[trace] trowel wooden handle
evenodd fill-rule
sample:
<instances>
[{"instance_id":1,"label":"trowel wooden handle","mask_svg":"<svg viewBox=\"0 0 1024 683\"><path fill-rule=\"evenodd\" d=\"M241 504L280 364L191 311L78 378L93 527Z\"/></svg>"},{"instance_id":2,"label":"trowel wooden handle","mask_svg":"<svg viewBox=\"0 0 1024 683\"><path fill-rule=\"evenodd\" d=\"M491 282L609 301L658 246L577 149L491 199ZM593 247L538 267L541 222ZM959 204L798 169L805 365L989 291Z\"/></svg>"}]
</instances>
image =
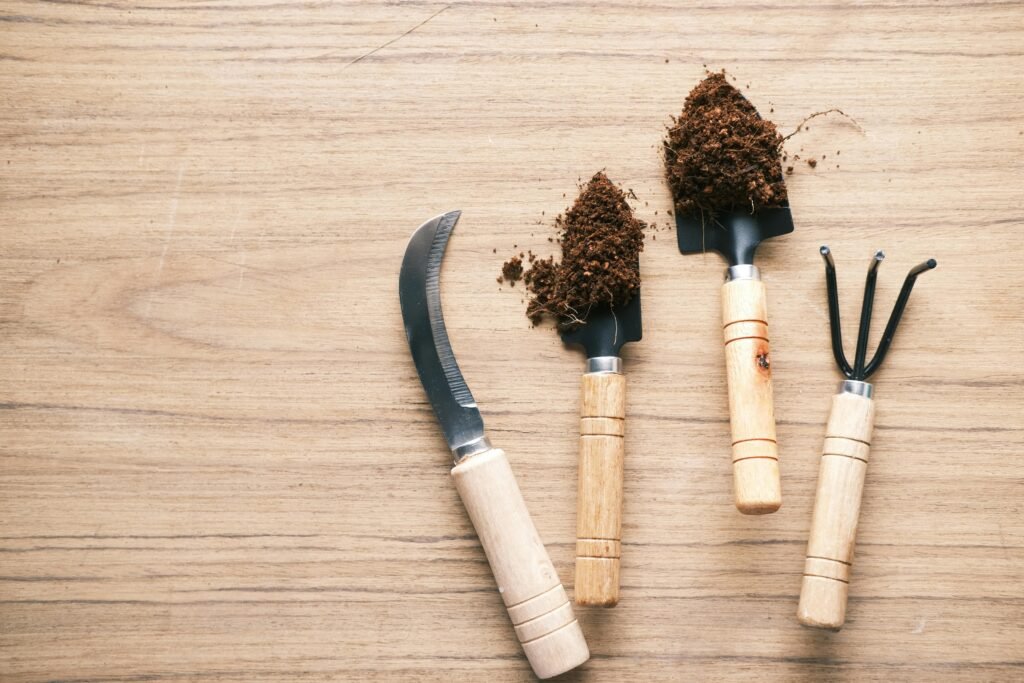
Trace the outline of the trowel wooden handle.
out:
<instances>
[{"instance_id":1,"label":"trowel wooden handle","mask_svg":"<svg viewBox=\"0 0 1024 683\"><path fill-rule=\"evenodd\" d=\"M722 288L723 325L731 426L735 505L743 514L764 514L776 511L781 505L781 489L772 391L765 286L757 278L728 281Z\"/></svg>"},{"instance_id":2,"label":"trowel wooden handle","mask_svg":"<svg viewBox=\"0 0 1024 683\"><path fill-rule=\"evenodd\" d=\"M575 575L575 600L577 604L611 607L617 604L619 597L619 580L623 486L625 412L625 377L617 372L584 373L581 388L581 407L577 510L577 533Z\"/></svg>"},{"instance_id":3,"label":"trowel wooden handle","mask_svg":"<svg viewBox=\"0 0 1024 683\"><path fill-rule=\"evenodd\" d=\"M519 640L536 675L542 680L565 672L589 659L589 650L566 593L533 524L506 456L501 449L492 449L467 458L453 468L452 473L457 489L479 537Z\"/></svg>"},{"instance_id":4,"label":"trowel wooden handle","mask_svg":"<svg viewBox=\"0 0 1024 683\"><path fill-rule=\"evenodd\" d=\"M819 470L819 477L798 609L798 619L804 625L838 631L844 624L851 567L874 418L874 403L872 399L850 393L838 393L833 399Z\"/></svg>"}]
</instances>

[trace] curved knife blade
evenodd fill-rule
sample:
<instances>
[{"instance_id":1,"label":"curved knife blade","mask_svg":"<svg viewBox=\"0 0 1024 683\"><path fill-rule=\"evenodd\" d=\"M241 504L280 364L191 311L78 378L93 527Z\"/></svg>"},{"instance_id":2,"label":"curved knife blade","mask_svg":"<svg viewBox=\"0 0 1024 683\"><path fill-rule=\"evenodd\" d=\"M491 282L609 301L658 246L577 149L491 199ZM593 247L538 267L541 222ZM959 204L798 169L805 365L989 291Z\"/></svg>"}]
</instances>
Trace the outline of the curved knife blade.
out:
<instances>
[{"instance_id":1,"label":"curved knife blade","mask_svg":"<svg viewBox=\"0 0 1024 683\"><path fill-rule=\"evenodd\" d=\"M413 359L425 391L441 426L449 446L453 450L484 437L484 425L476 404L456 362L443 320L439 286L441 264L448 240L460 216L461 211L452 211L427 221L414 232L407 246L400 273L399 294L404 325Z\"/></svg>"}]
</instances>

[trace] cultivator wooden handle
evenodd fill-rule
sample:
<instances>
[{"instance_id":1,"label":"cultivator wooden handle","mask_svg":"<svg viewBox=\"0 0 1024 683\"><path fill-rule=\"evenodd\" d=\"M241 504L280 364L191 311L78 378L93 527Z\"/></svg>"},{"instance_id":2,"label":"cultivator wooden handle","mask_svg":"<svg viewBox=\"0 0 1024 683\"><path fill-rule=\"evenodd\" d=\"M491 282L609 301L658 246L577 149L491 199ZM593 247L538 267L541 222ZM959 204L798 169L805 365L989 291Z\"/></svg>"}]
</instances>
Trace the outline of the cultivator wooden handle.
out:
<instances>
[{"instance_id":1,"label":"cultivator wooden handle","mask_svg":"<svg viewBox=\"0 0 1024 683\"><path fill-rule=\"evenodd\" d=\"M844 390L834 396L825 437L810 535L807 550L798 610L798 619L803 625L838 631L844 623L854 547L873 426L875 408L870 393L870 385L863 382L845 382L866 395L860 395Z\"/></svg>"},{"instance_id":2,"label":"cultivator wooden handle","mask_svg":"<svg viewBox=\"0 0 1024 683\"><path fill-rule=\"evenodd\" d=\"M732 279L723 286L722 295L723 327L731 424L735 506L743 514L764 514L776 511L781 505L781 487L778 463L778 452L773 404L765 286L759 279Z\"/></svg>"},{"instance_id":3,"label":"cultivator wooden handle","mask_svg":"<svg viewBox=\"0 0 1024 683\"><path fill-rule=\"evenodd\" d=\"M491 449L479 454L469 456L453 468L452 473L457 489L479 537L522 648L536 675L543 680L579 666L589 658L589 651L572 606L534 526L506 456L501 449Z\"/></svg>"},{"instance_id":4,"label":"cultivator wooden handle","mask_svg":"<svg viewBox=\"0 0 1024 683\"><path fill-rule=\"evenodd\" d=\"M583 375L581 388L580 439L578 474L576 563L575 568L575 600L577 604L609 607L618 604L619 588L624 462L625 397L626 384L624 375L614 372L591 372Z\"/></svg>"}]
</instances>

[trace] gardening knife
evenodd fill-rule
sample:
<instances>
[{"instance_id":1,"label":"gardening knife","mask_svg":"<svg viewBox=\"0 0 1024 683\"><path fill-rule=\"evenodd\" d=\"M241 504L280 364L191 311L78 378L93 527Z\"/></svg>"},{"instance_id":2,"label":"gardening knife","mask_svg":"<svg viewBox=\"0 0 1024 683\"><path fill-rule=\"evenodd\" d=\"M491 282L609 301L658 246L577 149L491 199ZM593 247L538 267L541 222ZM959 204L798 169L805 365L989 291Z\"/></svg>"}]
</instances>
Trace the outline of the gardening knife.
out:
<instances>
[{"instance_id":1,"label":"gardening knife","mask_svg":"<svg viewBox=\"0 0 1024 683\"><path fill-rule=\"evenodd\" d=\"M590 653L570 602L531 519L505 453L491 445L485 434L482 417L456 362L442 316L439 284L441 263L450 236L461 213L453 211L427 221L414 232L407 247L400 273L399 294L405 329L416 369L455 460L451 476L479 537L519 641L537 677L549 678L583 664Z\"/></svg>"}]
</instances>

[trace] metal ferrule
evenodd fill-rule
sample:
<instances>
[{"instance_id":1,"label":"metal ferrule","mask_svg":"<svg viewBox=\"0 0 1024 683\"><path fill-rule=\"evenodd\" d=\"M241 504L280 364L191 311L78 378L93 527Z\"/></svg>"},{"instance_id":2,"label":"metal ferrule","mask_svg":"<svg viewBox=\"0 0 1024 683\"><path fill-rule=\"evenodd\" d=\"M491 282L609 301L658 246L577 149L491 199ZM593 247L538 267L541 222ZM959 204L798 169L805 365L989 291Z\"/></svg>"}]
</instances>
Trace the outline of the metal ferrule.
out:
<instances>
[{"instance_id":1,"label":"metal ferrule","mask_svg":"<svg viewBox=\"0 0 1024 683\"><path fill-rule=\"evenodd\" d=\"M607 373L622 374L622 359L615 356L597 356L587 359L586 370L586 374L599 373Z\"/></svg>"},{"instance_id":2,"label":"metal ferrule","mask_svg":"<svg viewBox=\"0 0 1024 683\"><path fill-rule=\"evenodd\" d=\"M867 382L855 380L845 380L840 383L839 392L862 396L869 399L873 398L874 389L872 384Z\"/></svg>"},{"instance_id":3,"label":"metal ferrule","mask_svg":"<svg viewBox=\"0 0 1024 683\"><path fill-rule=\"evenodd\" d=\"M759 269L755 266L751 264L742 264L728 267L725 273L725 281L728 282L736 280L761 280Z\"/></svg>"},{"instance_id":4,"label":"metal ferrule","mask_svg":"<svg viewBox=\"0 0 1024 683\"><path fill-rule=\"evenodd\" d=\"M487 451L493 447L486 436L483 436L478 439L453 449L452 450L454 463L457 465L465 459L472 456Z\"/></svg>"}]
</instances>

